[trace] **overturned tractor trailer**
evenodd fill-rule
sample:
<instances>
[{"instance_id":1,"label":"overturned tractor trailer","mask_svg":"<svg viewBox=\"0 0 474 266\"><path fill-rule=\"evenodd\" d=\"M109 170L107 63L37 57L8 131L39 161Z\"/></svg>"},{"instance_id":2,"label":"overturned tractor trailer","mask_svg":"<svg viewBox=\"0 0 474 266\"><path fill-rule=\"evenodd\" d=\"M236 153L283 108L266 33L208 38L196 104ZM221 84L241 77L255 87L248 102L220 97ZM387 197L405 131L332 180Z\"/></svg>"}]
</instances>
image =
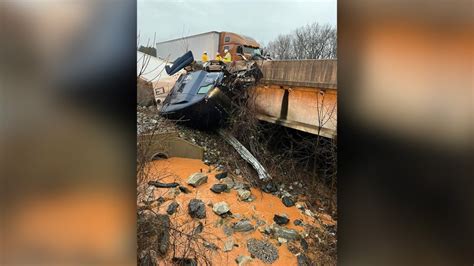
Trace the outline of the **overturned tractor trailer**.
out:
<instances>
[{"instance_id":1,"label":"overturned tractor trailer","mask_svg":"<svg viewBox=\"0 0 474 266\"><path fill-rule=\"evenodd\" d=\"M230 32L222 32L213 31L189 36L171 40L156 43L157 56L164 60L171 62L173 62L185 53L191 51L195 57L196 61L200 61L202 53L206 51L210 60L215 58L215 57L218 52L223 56L226 49L230 52L234 61L238 61L243 59L243 57L249 59L256 56L262 56L260 44L250 37L243 35Z\"/></svg>"}]
</instances>

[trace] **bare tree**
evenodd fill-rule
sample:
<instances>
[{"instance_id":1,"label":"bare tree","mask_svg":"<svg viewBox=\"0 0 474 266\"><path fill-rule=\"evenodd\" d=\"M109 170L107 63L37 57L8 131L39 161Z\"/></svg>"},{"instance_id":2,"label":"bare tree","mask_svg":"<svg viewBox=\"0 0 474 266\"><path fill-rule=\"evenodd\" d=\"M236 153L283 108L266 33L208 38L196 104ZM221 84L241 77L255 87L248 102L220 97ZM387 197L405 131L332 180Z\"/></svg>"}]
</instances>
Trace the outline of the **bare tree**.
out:
<instances>
[{"instance_id":1,"label":"bare tree","mask_svg":"<svg viewBox=\"0 0 474 266\"><path fill-rule=\"evenodd\" d=\"M279 35L275 40L270 42L266 48L269 52L271 56L277 59L327 59L336 58L337 42L337 29L329 24L321 25L317 23L313 23L296 29L290 34Z\"/></svg>"}]
</instances>

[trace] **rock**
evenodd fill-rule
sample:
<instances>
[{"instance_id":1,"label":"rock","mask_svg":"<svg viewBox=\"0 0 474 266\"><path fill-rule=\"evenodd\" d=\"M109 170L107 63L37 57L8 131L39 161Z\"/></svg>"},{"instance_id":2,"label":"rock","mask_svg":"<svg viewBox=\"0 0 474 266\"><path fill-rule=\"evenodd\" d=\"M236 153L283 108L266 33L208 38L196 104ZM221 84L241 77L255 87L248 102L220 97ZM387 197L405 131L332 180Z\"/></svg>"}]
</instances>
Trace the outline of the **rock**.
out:
<instances>
[{"instance_id":1,"label":"rock","mask_svg":"<svg viewBox=\"0 0 474 266\"><path fill-rule=\"evenodd\" d=\"M199 222L197 226L193 229L192 235L196 235L199 234L203 231L204 227L203 223L201 222Z\"/></svg>"},{"instance_id":2,"label":"rock","mask_svg":"<svg viewBox=\"0 0 474 266\"><path fill-rule=\"evenodd\" d=\"M263 220L257 219L257 223L256 221L257 226L261 226L266 224L267 223Z\"/></svg>"},{"instance_id":3,"label":"rock","mask_svg":"<svg viewBox=\"0 0 474 266\"><path fill-rule=\"evenodd\" d=\"M236 259L237 260L235 260L238 265L238 266L242 266L246 265L253 260L252 259L252 258L248 256L239 255Z\"/></svg>"},{"instance_id":4,"label":"rock","mask_svg":"<svg viewBox=\"0 0 474 266\"><path fill-rule=\"evenodd\" d=\"M206 213L205 206L203 201L198 199L191 199L188 205L188 212L191 217L194 218L202 219L206 217Z\"/></svg>"},{"instance_id":5,"label":"rock","mask_svg":"<svg viewBox=\"0 0 474 266\"><path fill-rule=\"evenodd\" d=\"M259 229L260 232L265 234L270 235L272 234L272 230L270 226L266 225L267 226L261 227Z\"/></svg>"},{"instance_id":6,"label":"rock","mask_svg":"<svg viewBox=\"0 0 474 266\"><path fill-rule=\"evenodd\" d=\"M294 223L293 221L294 225L298 226L302 226L303 225L303 221L300 219L296 219L295 221L294 219Z\"/></svg>"},{"instance_id":7,"label":"rock","mask_svg":"<svg viewBox=\"0 0 474 266\"><path fill-rule=\"evenodd\" d=\"M218 202L213 205L213 210L217 215L221 215L226 213L229 212L230 209L227 203L225 202Z\"/></svg>"},{"instance_id":8,"label":"rock","mask_svg":"<svg viewBox=\"0 0 474 266\"><path fill-rule=\"evenodd\" d=\"M302 254L301 254L297 256L297 260L298 266L310 266L312 265L310 260L306 255Z\"/></svg>"},{"instance_id":9,"label":"rock","mask_svg":"<svg viewBox=\"0 0 474 266\"><path fill-rule=\"evenodd\" d=\"M228 226L229 225L224 224L223 227L224 234L227 236L231 236L234 232L233 228Z\"/></svg>"},{"instance_id":10,"label":"rock","mask_svg":"<svg viewBox=\"0 0 474 266\"><path fill-rule=\"evenodd\" d=\"M238 189L237 192L239 196L240 199L242 200L246 200L251 196L251 192L248 190L242 189Z\"/></svg>"},{"instance_id":11,"label":"rock","mask_svg":"<svg viewBox=\"0 0 474 266\"><path fill-rule=\"evenodd\" d=\"M288 218L283 216L277 215L275 214L273 218L273 221L279 225L284 225L288 224L289 220Z\"/></svg>"},{"instance_id":12,"label":"rock","mask_svg":"<svg viewBox=\"0 0 474 266\"><path fill-rule=\"evenodd\" d=\"M234 242L233 238L229 238L229 240L228 238L224 244L223 252L224 250L224 252L228 252L232 250L234 246Z\"/></svg>"},{"instance_id":13,"label":"rock","mask_svg":"<svg viewBox=\"0 0 474 266\"><path fill-rule=\"evenodd\" d=\"M178 203L174 201L169 204L166 212L170 215L173 215L176 211L179 206L179 203Z\"/></svg>"},{"instance_id":14,"label":"rock","mask_svg":"<svg viewBox=\"0 0 474 266\"><path fill-rule=\"evenodd\" d=\"M303 202L296 202L295 206L297 206L295 207L301 210L304 210L306 208L306 204Z\"/></svg>"},{"instance_id":15,"label":"rock","mask_svg":"<svg viewBox=\"0 0 474 266\"><path fill-rule=\"evenodd\" d=\"M246 190L250 190L250 185L248 184L237 182L235 182L234 187L235 190L239 190L241 189Z\"/></svg>"},{"instance_id":16,"label":"rock","mask_svg":"<svg viewBox=\"0 0 474 266\"><path fill-rule=\"evenodd\" d=\"M276 261L279 257L278 251L276 247L274 246L269 242L263 240L259 240L255 239L252 238L247 241L247 248L249 252L252 256L257 258L267 264L271 264Z\"/></svg>"},{"instance_id":17,"label":"rock","mask_svg":"<svg viewBox=\"0 0 474 266\"><path fill-rule=\"evenodd\" d=\"M202 184L207 182L208 176L202 173L198 172L189 176L187 182L190 185L194 187L196 187Z\"/></svg>"},{"instance_id":18,"label":"rock","mask_svg":"<svg viewBox=\"0 0 474 266\"><path fill-rule=\"evenodd\" d=\"M236 222L233 226L233 230L237 232L246 232L254 230L254 227L249 220L243 220Z\"/></svg>"},{"instance_id":19,"label":"rock","mask_svg":"<svg viewBox=\"0 0 474 266\"><path fill-rule=\"evenodd\" d=\"M218 250L218 248L214 243L208 242L204 242L203 245L205 247L208 249L214 250Z\"/></svg>"},{"instance_id":20,"label":"rock","mask_svg":"<svg viewBox=\"0 0 474 266\"><path fill-rule=\"evenodd\" d=\"M284 238L278 237L277 239L280 244L283 244L288 242L288 240Z\"/></svg>"},{"instance_id":21,"label":"rock","mask_svg":"<svg viewBox=\"0 0 474 266\"><path fill-rule=\"evenodd\" d=\"M301 246L305 252L307 250L309 246L308 245L307 241L306 241L303 237L300 241Z\"/></svg>"},{"instance_id":22,"label":"rock","mask_svg":"<svg viewBox=\"0 0 474 266\"><path fill-rule=\"evenodd\" d=\"M228 189L232 189L233 188L235 184L233 180L231 179L233 178L227 177L222 179L221 178L221 182L224 184L226 184Z\"/></svg>"},{"instance_id":23,"label":"rock","mask_svg":"<svg viewBox=\"0 0 474 266\"><path fill-rule=\"evenodd\" d=\"M276 225L274 225L272 229L274 235L277 239L279 237L284 238L288 240L297 240L301 238L301 237L298 232L296 230L283 227Z\"/></svg>"},{"instance_id":24,"label":"rock","mask_svg":"<svg viewBox=\"0 0 474 266\"><path fill-rule=\"evenodd\" d=\"M236 175L240 175L241 172L240 169L235 169L235 171L234 171Z\"/></svg>"},{"instance_id":25,"label":"rock","mask_svg":"<svg viewBox=\"0 0 474 266\"><path fill-rule=\"evenodd\" d=\"M274 193L278 191L278 189L275 183L271 182L272 183L267 183L267 184L263 186L262 190L267 193Z\"/></svg>"},{"instance_id":26,"label":"rock","mask_svg":"<svg viewBox=\"0 0 474 266\"><path fill-rule=\"evenodd\" d=\"M211 188L210 190L215 193L219 193L218 194L227 190L227 185L225 184L214 184Z\"/></svg>"},{"instance_id":27,"label":"rock","mask_svg":"<svg viewBox=\"0 0 474 266\"><path fill-rule=\"evenodd\" d=\"M315 215L311 210L307 209L304 211L305 216L306 215L312 217L316 216Z\"/></svg>"},{"instance_id":28,"label":"rock","mask_svg":"<svg viewBox=\"0 0 474 266\"><path fill-rule=\"evenodd\" d=\"M227 177L228 176L228 172L226 171L223 172L215 175L216 180L217 179L220 180Z\"/></svg>"},{"instance_id":29,"label":"rock","mask_svg":"<svg viewBox=\"0 0 474 266\"><path fill-rule=\"evenodd\" d=\"M291 207L295 205L294 201L289 197L283 197L282 200L283 204L287 207Z\"/></svg>"},{"instance_id":30,"label":"rock","mask_svg":"<svg viewBox=\"0 0 474 266\"><path fill-rule=\"evenodd\" d=\"M184 193L186 194L191 193L191 190L184 186L179 186L179 190Z\"/></svg>"}]
</instances>

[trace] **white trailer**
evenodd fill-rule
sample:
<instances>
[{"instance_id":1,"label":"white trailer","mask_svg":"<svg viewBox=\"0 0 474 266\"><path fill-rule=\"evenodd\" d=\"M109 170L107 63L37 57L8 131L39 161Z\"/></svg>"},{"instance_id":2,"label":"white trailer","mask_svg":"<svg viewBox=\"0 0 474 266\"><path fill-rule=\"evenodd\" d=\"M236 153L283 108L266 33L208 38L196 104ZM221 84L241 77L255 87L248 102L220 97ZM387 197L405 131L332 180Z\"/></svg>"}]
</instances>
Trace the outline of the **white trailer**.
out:
<instances>
[{"instance_id":1,"label":"white trailer","mask_svg":"<svg viewBox=\"0 0 474 266\"><path fill-rule=\"evenodd\" d=\"M162 42L158 42L156 45L157 57L167 61L172 62L179 57L188 51L191 50L196 61L201 61L201 56L204 51L206 51L210 59L213 59L218 51L219 47L220 33L216 31L212 31L204 33L185 37Z\"/></svg>"}]
</instances>

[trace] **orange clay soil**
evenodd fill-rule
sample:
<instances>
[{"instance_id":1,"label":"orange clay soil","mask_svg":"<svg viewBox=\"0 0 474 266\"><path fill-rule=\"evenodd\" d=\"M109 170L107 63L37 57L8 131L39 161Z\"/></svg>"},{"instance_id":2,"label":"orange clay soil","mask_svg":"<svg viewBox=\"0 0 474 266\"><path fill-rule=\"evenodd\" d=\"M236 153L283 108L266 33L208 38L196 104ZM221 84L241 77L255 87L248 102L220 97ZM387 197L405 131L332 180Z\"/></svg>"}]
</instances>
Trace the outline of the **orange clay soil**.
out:
<instances>
[{"instance_id":1,"label":"orange clay soil","mask_svg":"<svg viewBox=\"0 0 474 266\"><path fill-rule=\"evenodd\" d=\"M240 201L237 192L233 189L228 193L215 194L210 190L211 186L220 182L214 176L217 172L199 160L180 158L171 158L166 160L153 161L148 166L148 175L145 181L156 180L166 183L175 181L189 188L193 192L188 194L180 193L175 199L180 205L177 212L171 216L172 227L179 227L189 233L200 221L204 224L204 231L199 235L220 248L216 251L206 254L211 260L213 265L235 265L235 259L240 255L250 256L246 246L247 240L251 238L262 239L269 238L258 230L247 232L235 232L229 237L224 234L223 224L233 225L232 223L241 220L236 218L229 218L223 219L212 211L212 207L207 204L225 201L229 206L233 215L239 214L244 218L248 218L255 227L257 219L265 221L267 226L272 224L274 214L286 214L290 220L286 227L303 232L303 227L294 225L293 221L300 218L305 223L315 225L314 218L304 215L295 207L287 207L283 205L281 199L271 194L264 193L258 189L252 188L251 192L256 198L251 202ZM289 251L286 243L279 246L276 239L267 239L278 249L279 257L272 265L297 265L296 256ZM206 205L206 219L192 219L188 214L188 202L194 198L202 200ZM208 182L196 188L187 185L186 180L191 174L202 171L208 175ZM234 246L233 250L229 252L223 252L224 242L229 238L233 238L238 247ZM169 188L155 188L154 193L156 198L162 196L167 199ZM168 206L173 200L168 200L154 211L160 213L165 213ZM183 251L178 249L190 246L183 242L179 244L176 253L179 258ZM255 258L249 265L265 265L260 259ZM173 256L173 250L167 254L170 260Z\"/></svg>"}]
</instances>

